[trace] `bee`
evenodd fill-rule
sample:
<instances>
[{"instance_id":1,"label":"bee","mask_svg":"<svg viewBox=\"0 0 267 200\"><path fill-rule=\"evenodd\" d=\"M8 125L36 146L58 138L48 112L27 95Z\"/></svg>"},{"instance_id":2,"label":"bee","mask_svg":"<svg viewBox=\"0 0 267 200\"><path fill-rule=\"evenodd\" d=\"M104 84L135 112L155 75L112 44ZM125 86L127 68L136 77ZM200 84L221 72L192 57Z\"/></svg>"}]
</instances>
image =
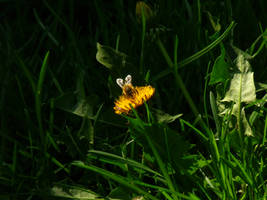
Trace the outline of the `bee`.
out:
<instances>
[{"instance_id":1,"label":"bee","mask_svg":"<svg viewBox=\"0 0 267 200\"><path fill-rule=\"evenodd\" d=\"M121 87L123 91L123 95L124 95L129 98L134 98L134 97L137 92L135 88L132 84L132 79L131 75L127 75L125 79L126 80L124 80L120 78L119 78L116 80L117 84Z\"/></svg>"}]
</instances>

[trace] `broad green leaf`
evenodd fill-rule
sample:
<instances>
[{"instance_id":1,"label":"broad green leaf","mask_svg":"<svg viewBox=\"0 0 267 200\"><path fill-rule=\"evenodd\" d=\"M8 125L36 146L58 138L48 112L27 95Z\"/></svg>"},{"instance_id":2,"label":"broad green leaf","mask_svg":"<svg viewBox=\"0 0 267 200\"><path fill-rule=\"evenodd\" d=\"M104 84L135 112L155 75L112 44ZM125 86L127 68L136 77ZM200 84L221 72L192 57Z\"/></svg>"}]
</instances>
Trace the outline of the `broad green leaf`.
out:
<instances>
[{"instance_id":1,"label":"broad green leaf","mask_svg":"<svg viewBox=\"0 0 267 200\"><path fill-rule=\"evenodd\" d=\"M136 140L138 142L145 148L146 152L151 152L146 140L144 134L148 134L152 141L154 145L157 149L163 160L168 160L168 150L172 157L173 156L179 158L191 148L190 144L177 132L162 124L155 124L151 125L143 124L143 127L136 127L137 124L130 122L132 130L132 132L131 130L132 135Z\"/></svg>"},{"instance_id":2,"label":"broad green leaf","mask_svg":"<svg viewBox=\"0 0 267 200\"><path fill-rule=\"evenodd\" d=\"M74 92L70 92L72 93L66 93L56 98L55 99L55 107L60 109L66 112L71 113L80 117L85 117L89 119L96 120L99 122L119 127L126 127L123 121L113 113L112 107L107 110L104 112L102 112L103 103L100 107L99 105L98 96L97 96L93 94L90 95L85 98L78 98L78 93ZM97 107L98 111L95 111Z\"/></svg>"},{"instance_id":3,"label":"broad green leaf","mask_svg":"<svg viewBox=\"0 0 267 200\"><path fill-rule=\"evenodd\" d=\"M90 98L81 100L73 107L72 112L72 113L82 117L94 114L92 112L92 105L91 105L89 100Z\"/></svg>"},{"instance_id":4,"label":"broad green leaf","mask_svg":"<svg viewBox=\"0 0 267 200\"><path fill-rule=\"evenodd\" d=\"M93 108L96 104L97 100L97 96L95 95L91 95L87 97L84 99L77 99L78 94L72 93L67 93L63 95L56 98L55 101L55 106L67 112L68 112L72 113L81 117L89 117L89 118L93 116Z\"/></svg>"},{"instance_id":5,"label":"broad green leaf","mask_svg":"<svg viewBox=\"0 0 267 200\"><path fill-rule=\"evenodd\" d=\"M158 123L170 123L174 121L180 117L182 116L182 114L172 115L169 114L164 112L161 110L157 109L153 109L153 113L156 118L156 119Z\"/></svg>"},{"instance_id":6,"label":"broad green leaf","mask_svg":"<svg viewBox=\"0 0 267 200\"><path fill-rule=\"evenodd\" d=\"M119 68L123 68L127 66L132 65L130 61L128 56L124 53L118 51L108 46L102 45L98 43L97 44L97 49L96 60L103 65L109 69Z\"/></svg>"},{"instance_id":7,"label":"broad green leaf","mask_svg":"<svg viewBox=\"0 0 267 200\"><path fill-rule=\"evenodd\" d=\"M178 169L180 174L189 174L194 173L199 166L197 162L198 160L196 156L188 157L188 152L193 146L182 136L177 132L171 129L164 124L154 124L150 125L144 123L142 127L137 124L134 119L130 119L131 130L131 134L140 145L144 147L145 152L149 153L153 156L153 153L146 139L145 134L148 134L151 141L157 150L163 162L170 163L174 164Z\"/></svg>"},{"instance_id":8,"label":"broad green leaf","mask_svg":"<svg viewBox=\"0 0 267 200\"><path fill-rule=\"evenodd\" d=\"M216 59L214 64L213 67L211 74L210 81L209 80L209 85L212 85L220 82L224 82L228 79L230 78L229 71L229 66L227 62L225 60L225 50L222 46L221 51L221 55Z\"/></svg>"},{"instance_id":9,"label":"broad green leaf","mask_svg":"<svg viewBox=\"0 0 267 200\"><path fill-rule=\"evenodd\" d=\"M132 200L131 196L131 192L130 190L126 190L128 189L124 187L119 186L121 187L117 187L110 192L108 196L108 197L113 199L116 200Z\"/></svg>"}]
</instances>

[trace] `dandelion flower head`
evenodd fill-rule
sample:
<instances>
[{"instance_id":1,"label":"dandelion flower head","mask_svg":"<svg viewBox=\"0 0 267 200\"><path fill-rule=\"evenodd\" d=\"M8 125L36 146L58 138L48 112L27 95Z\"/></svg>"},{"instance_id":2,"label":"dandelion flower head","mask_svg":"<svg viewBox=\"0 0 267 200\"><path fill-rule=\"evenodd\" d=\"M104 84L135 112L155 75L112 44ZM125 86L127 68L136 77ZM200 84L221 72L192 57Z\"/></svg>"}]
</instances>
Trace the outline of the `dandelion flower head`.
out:
<instances>
[{"instance_id":1,"label":"dandelion flower head","mask_svg":"<svg viewBox=\"0 0 267 200\"><path fill-rule=\"evenodd\" d=\"M131 75L127 75L125 79L125 80L118 78L116 81L118 85L122 88L122 94L115 102L115 104L114 109L116 114L128 114L131 109L131 105L133 108L137 108L137 107L142 105L145 101L149 100L153 95L156 89L149 85L145 86L133 86L131 82L133 80L132 79Z\"/></svg>"}]
</instances>

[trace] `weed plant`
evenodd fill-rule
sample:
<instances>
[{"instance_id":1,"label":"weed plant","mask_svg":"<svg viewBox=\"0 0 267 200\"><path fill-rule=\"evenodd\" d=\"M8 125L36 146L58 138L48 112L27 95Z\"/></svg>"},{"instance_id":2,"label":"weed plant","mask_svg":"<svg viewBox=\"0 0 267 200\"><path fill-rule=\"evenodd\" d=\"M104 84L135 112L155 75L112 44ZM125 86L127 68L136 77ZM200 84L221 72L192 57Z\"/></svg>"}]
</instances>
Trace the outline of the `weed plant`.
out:
<instances>
[{"instance_id":1,"label":"weed plant","mask_svg":"<svg viewBox=\"0 0 267 200\"><path fill-rule=\"evenodd\" d=\"M204 199L245 200L267 199L267 112L266 108L267 94L267 28L267 4L265 0L239 0L201 1L149 0L145 1L99 0L60 0L56 1L0 0L0 86L0 199L104 199L139 200L143 199L160 200ZM121 89L116 83L116 79L126 77L129 73L132 77L133 86L142 86L151 85L155 90L154 96L137 108L132 107L130 113L118 115L114 113L114 102L122 93Z\"/></svg>"}]
</instances>

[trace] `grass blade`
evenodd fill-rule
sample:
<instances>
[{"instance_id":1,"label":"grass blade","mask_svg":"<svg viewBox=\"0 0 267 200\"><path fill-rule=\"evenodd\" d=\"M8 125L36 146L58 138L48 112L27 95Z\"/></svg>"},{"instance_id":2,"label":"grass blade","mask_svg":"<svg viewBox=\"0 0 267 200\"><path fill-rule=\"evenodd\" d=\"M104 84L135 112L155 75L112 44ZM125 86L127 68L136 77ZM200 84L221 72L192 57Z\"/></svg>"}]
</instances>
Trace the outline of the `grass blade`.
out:
<instances>
[{"instance_id":1,"label":"grass blade","mask_svg":"<svg viewBox=\"0 0 267 200\"><path fill-rule=\"evenodd\" d=\"M231 33L230 31L235 27L236 23L233 21L228 27L223 34L210 44L201 50L189 57L185 59L180 62L178 62L178 68L180 68L184 67L190 63L204 55L214 48L221 42ZM161 78L165 76L166 76L172 72L172 70L171 69L167 69L161 72L157 75L156 74L152 80L153 82L156 81Z\"/></svg>"},{"instance_id":2,"label":"grass blade","mask_svg":"<svg viewBox=\"0 0 267 200\"><path fill-rule=\"evenodd\" d=\"M101 160L102 158L107 160L107 159L112 161L116 163L120 162L121 163L125 164L125 163L132 166L146 171L154 174L154 175L162 177L163 176L159 173L142 164L131 159L125 158L122 157L117 155L106 152L94 150L90 150L89 153L97 156L96 158ZM102 160L102 161L106 162L103 160Z\"/></svg>"},{"instance_id":3,"label":"grass blade","mask_svg":"<svg viewBox=\"0 0 267 200\"><path fill-rule=\"evenodd\" d=\"M46 54L42 64L38 81L37 86L37 88L35 94L35 107L37 118L38 123L39 127L40 135L42 144L44 144L44 133L42 121L41 103L41 99L42 89L47 68L47 63L49 55L49 50Z\"/></svg>"},{"instance_id":4,"label":"grass blade","mask_svg":"<svg viewBox=\"0 0 267 200\"><path fill-rule=\"evenodd\" d=\"M100 174L106 178L112 179L112 180L117 182L147 197L151 199L152 200L159 200L159 199L146 192L146 191L140 188L134 184L126 178L123 177L106 170L103 169L92 165L87 165L80 161L75 161L77 162L73 162L72 165L92 171L93 171Z\"/></svg>"}]
</instances>

